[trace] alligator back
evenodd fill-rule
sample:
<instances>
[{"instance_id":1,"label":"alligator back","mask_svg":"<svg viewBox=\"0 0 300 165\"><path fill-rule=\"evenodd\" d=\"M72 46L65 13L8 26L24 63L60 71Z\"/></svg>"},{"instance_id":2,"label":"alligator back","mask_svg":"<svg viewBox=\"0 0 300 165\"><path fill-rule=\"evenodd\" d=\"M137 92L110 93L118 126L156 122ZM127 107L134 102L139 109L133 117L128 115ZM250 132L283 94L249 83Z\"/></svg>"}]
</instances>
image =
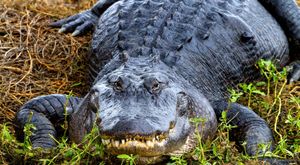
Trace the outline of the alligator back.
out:
<instances>
[{"instance_id":1,"label":"alligator back","mask_svg":"<svg viewBox=\"0 0 300 165\"><path fill-rule=\"evenodd\" d=\"M95 78L107 63L118 56L123 54L127 54L131 57L158 56L178 74L186 79L210 100L219 99L226 96L227 88L233 86L242 81L253 80L258 73L254 66L258 59L262 58L271 59L278 59L281 64L286 64L288 57L288 45L286 37L281 28L272 16L255 0L142 0L124 0L116 3L109 8L101 17L93 36L92 47L92 51L90 59L90 73L91 77Z\"/></svg>"}]
</instances>

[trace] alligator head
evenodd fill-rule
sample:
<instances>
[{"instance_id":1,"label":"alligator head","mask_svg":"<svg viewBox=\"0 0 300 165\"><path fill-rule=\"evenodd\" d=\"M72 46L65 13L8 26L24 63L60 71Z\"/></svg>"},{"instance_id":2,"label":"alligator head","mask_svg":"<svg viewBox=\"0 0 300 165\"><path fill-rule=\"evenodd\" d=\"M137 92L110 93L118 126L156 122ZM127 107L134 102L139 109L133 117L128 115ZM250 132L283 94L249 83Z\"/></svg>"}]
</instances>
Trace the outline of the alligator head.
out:
<instances>
[{"instance_id":1,"label":"alligator head","mask_svg":"<svg viewBox=\"0 0 300 165\"><path fill-rule=\"evenodd\" d=\"M94 121L99 129L102 142L106 147L107 151L112 154L133 154L139 156L139 162L156 162L161 159L164 155L182 154L188 152L195 147L196 143L194 139L194 134L195 128L190 121L191 118L200 117L207 120L201 124L197 128L203 136L203 140L215 133L216 127L216 121L214 112L207 100L200 94L184 79L177 76L171 68L162 62L153 62L153 60L143 60L136 58L131 58L123 64L112 71L104 75L95 82L91 90L79 107L76 113L71 116L71 124L70 136L72 140L79 143L84 135L89 132Z\"/></svg>"}]
</instances>

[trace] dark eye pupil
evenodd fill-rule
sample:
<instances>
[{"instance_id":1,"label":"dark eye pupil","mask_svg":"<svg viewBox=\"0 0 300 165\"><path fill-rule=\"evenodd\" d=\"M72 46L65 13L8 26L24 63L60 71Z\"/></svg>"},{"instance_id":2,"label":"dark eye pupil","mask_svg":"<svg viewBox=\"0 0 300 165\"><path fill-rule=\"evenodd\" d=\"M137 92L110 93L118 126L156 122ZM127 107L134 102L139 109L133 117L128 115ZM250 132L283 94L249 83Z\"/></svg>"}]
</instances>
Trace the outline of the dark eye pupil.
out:
<instances>
[{"instance_id":1,"label":"dark eye pupil","mask_svg":"<svg viewBox=\"0 0 300 165\"><path fill-rule=\"evenodd\" d=\"M122 90L122 85L120 81L118 81L114 83L115 88L118 90Z\"/></svg>"},{"instance_id":2,"label":"dark eye pupil","mask_svg":"<svg viewBox=\"0 0 300 165\"><path fill-rule=\"evenodd\" d=\"M153 84L152 90L158 90L159 88L159 84L157 82Z\"/></svg>"}]
</instances>

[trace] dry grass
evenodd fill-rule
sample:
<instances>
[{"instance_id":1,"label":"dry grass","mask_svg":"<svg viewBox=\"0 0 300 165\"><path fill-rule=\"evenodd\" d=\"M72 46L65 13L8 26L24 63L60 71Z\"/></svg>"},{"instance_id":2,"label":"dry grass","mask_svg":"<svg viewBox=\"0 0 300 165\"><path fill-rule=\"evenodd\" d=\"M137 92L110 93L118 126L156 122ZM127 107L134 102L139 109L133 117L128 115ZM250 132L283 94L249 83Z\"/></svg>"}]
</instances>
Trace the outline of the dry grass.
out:
<instances>
[{"instance_id":1,"label":"dry grass","mask_svg":"<svg viewBox=\"0 0 300 165\"><path fill-rule=\"evenodd\" d=\"M72 90L77 95L81 95L85 93L86 89L86 80L84 60L88 52L90 36L74 38L69 35L58 34L56 29L51 29L46 26L53 20L67 16L91 6L93 2L86 2L82 3L63 0L33 0L29 1L23 0L12 1L0 0L0 77L0 123L7 121L12 121L15 113L20 106L30 99L39 95L57 93L68 93ZM82 82L78 87L71 88L72 84Z\"/></svg>"},{"instance_id":2,"label":"dry grass","mask_svg":"<svg viewBox=\"0 0 300 165\"><path fill-rule=\"evenodd\" d=\"M97 0L82 1L70 0L0 0L0 97L0 124L6 122L11 124L16 111L27 101L34 97L45 94L60 93L69 93L72 91L75 95L80 96L84 95L88 88L87 84L85 64L85 58L88 54L90 35L74 38L69 35L57 33L57 29L50 29L47 25L52 21L75 13L88 8ZM287 110L299 110L299 107L291 107L289 100L292 96L300 96L300 81L298 83L285 89L283 95L286 99L282 101L283 107ZM268 114L264 113L258 105L257 108L274 129L277 111ZM298 131L296 130L285 130L286 124L279 124L276 129L280 131L284 135L289 133L286 131ZM281 117L278 122L284 123L287 118ZM288 111L283 111L281 116L286 116ZM289 139L300 139L300 137L289 137ZM260 103L254 101L253 107ZM80 85L72 86L77 83L81 83ZM279 137L275 133L277 141ZM300 4L300 0L296 1ZM268 98L263 99L268 100Z\"/></svg>"}]
</instances>

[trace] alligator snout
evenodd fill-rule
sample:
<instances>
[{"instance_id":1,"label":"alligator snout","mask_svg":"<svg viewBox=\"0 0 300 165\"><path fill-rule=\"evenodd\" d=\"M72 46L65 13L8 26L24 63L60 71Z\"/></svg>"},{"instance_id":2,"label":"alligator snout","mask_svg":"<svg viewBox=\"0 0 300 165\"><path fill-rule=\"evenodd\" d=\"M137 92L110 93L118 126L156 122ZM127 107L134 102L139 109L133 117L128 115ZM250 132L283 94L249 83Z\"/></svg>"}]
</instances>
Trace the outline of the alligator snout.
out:
<instances>
[{"instance_id":1,"label":"alligator snout","mask_svg":"<svg viewBox=\"0 0 300 165\"><path fill-rule=\"evenodd\" d=\"M147 119L134 119L127 121L129 120L123 119L119 119L119 120L113 127L106 129L102 127L100 131L101 135L104 137L116 139L134 139L142 141L151 140L161 140L167 138L170 131L174 128L175 122L176 121L170 121L168 127L162 126L158 126L158 124L154 122L152 122L156 119L151 120ZM101 124L100 122L100 126L101 128Z\"/></svg>"},{"instance_id":2,"label":"alligator snout","mask_svg":"<svg viewBox=\"0 0 300 165\"><path fill-rule=\"evenodd\" d=\"M109 135L115 135L119 137L133 136L137 135L142 136L148 136L155 135L164 134L168 132L168 129L164 129L167 127L158 127L153 124L150 124L150 122L143 120L134 120L134 119L129 121L120 119L111 129L109 129L102 131L102 134Z\"/></svg>"}]
</instances>

